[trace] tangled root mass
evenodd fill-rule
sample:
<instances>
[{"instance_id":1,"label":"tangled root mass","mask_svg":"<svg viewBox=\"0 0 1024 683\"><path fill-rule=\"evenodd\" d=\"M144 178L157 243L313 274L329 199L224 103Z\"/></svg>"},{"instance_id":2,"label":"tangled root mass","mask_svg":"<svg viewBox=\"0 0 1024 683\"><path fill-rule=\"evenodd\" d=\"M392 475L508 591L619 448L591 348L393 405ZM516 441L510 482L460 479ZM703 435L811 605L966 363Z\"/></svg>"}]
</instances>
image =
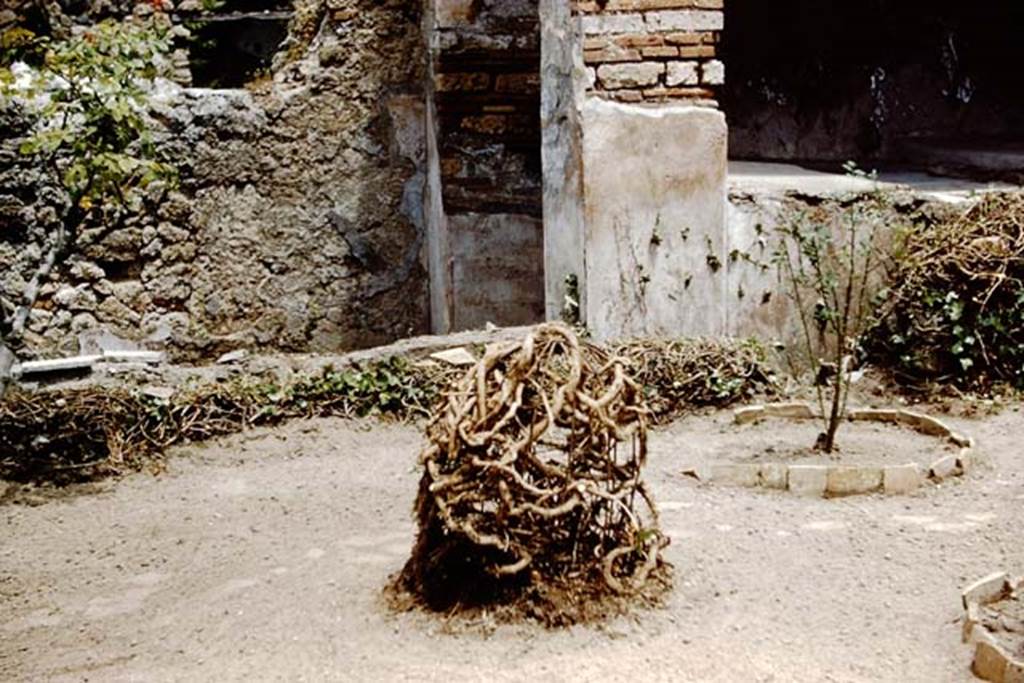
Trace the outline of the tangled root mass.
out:
<instances>
[{"instance_id":1,"label":"tangled root mass","mask_svg":"<svg viewBox=\"0 0 1024 683\"><path fill-rule=\"evenodd\" d=\"M563 614L597 597L634 596L663 581L666 568L660 553L669 542L659 529L656 507L640 476L646 457L648 413L641 388L627 373L626 360L581 341L564 325L552 324L539 327L521 342L490 347L479 363L455 384L427 427L428 444L421 456L423 475L416 505L419 533L412 555L399 579L405 588L432 609L449 610L455 607L517 603L556 603Z\"/></svg>"}]
</instances>

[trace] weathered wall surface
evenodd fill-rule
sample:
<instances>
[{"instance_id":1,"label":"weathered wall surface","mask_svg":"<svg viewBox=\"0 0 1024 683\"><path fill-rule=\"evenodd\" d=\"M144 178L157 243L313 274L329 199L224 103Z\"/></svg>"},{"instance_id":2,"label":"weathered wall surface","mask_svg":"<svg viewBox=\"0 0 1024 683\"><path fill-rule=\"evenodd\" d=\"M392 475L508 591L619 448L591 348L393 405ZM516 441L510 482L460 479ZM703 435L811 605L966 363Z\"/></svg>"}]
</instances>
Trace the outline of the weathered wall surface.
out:
<instances>
[{"instance_id":1,"label":"weathered wall surface","mask_svg":"<svg viewBox=\"0 0 1024 683\"><path fill-rule=\"evenodd\" d=\"M155 100L156 117L165 130L163 143L182 165L182 184L176 191L151 193L151 213L130 217L109 234L93 230L71 262L48 284L32 318L30 347L41 353L74 351L82 332L102 329L120 337L165 344L183 354L207 354L242 346L296 350L339 350L373 345L428 329L427 283L423 266L425 161L423 89L426 58L419 1L329 0L303 4L296 28L317 37L300 59L277 70L272 81L246 90L216 91L163 88ZM0 286L7 301L17 298L60 195L25 168L15 149L24 130L4 124L0 168Z\"/></svg>"},{"instance_id":2,"label":"weathered wall surface","mask_svg":"<svg viewBox=\"0 0 1024 683\"><path fill-rule=\"evenodd\" d=\"M434 9L432 32L432 68L440 176L446 222L440 265L447 270L439 280L446 291L444 323L453 330L477 328L488 322L511 325L539 322L544 316L544 298L540 105L540 44L537 0L437 0Z\"/></svg>"}]
</instances>

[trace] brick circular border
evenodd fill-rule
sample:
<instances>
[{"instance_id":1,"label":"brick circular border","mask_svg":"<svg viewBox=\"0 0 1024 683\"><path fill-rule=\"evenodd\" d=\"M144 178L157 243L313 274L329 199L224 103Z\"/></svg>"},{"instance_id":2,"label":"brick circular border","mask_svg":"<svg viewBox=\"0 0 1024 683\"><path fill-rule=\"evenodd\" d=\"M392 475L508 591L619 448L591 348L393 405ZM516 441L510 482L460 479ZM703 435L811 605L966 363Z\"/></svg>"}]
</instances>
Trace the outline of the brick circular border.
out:
<instances>
[{"instance_id":1,"label":"brick circular border","mask_svg":"<svg viewBox=\"0 0 1024 683\"><path fill-rule=\"evenodd\" d=\"M894 466L791 465L779 463L745 464L712 464L700 479L719 484L790 491L799 495L822 497L835 497L882 492L888 495L906 494L915 491L929 481L937 483L949 478L962 476L978 464L973 439L958 433L936 418L917 412L901 409L852 409L846 414L849 421L892 423L907 426L923 434L947 440L959 447L959 453L942 456L927 466L917 463ZM741 408L734 411L735 424L747 424L767 417L803 420L817 419L818 415L810 404L803 403L775 403Z\"/></svg>"},{"instance_id":2,"label":"brick circular border","mask_svg":"<svg viewBox=\"0 0 1024 683\"><path fill-rule=\"evenodd\" d=\"M980 611L982 606L1001 601L1010 597L1015 593L1024 591L1024 576L1013 579L1005 572L999 572L980 579L969 586L962 593L962 603L966 612L963 629L963 642L975 644L975 650L971 671L979 678L997 683L1024 683L1024 659L1017 658L1001 645L993 633L982 623Z\"/></svg>"}]
</instances>

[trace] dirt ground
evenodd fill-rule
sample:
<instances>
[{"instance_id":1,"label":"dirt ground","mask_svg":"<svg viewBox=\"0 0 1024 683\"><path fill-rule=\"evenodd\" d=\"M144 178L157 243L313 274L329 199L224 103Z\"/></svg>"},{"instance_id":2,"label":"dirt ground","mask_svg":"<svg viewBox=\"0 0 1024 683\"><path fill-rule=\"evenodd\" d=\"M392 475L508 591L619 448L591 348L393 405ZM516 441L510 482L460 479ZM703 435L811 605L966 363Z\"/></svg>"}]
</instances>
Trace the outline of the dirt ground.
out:
<instances>
[{"instance_id":1,"label":"dirt ground","mask_svg":"<svg viewBox=\"0 0 1024 683\"><path fill-rule=\"evenodd\" d=\"M637 613L604 625L550 632L531 625L452 627L440 618L419 613L390 614L384 606L380 589L406 558L414 533L409 511L417 482L418 428L327 420L298 423L273 431L256 431L209 445L178 450L162 476L141 474L72 495L32 502L34 493L10 495L0 509L0 681L246 680L727 681L969 681L970 649L959 642L962 586L998 568L1024 574L1024 415L1014 407L976 423L952 419L992 457L991 469L905 498L860 497L829 501L796 498L784 493L708 487L680 474L682 463L726 418L724 414L690 417L653 436L648 478L661 505L664 528L674 539L667 556L676 566L676 586L665 609Z\"/></svg>"}]
</instances>

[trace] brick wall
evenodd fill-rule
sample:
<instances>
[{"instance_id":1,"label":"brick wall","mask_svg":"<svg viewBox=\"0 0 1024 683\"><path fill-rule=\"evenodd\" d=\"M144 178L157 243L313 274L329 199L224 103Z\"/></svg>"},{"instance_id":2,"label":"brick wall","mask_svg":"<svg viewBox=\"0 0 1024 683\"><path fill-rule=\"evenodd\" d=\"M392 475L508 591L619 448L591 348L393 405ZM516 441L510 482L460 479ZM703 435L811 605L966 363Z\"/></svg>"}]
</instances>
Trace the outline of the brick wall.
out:
<instances>
[{"instance_id":1,"label":"brick wall","mask_svg":"<svg viewBox=\"0 0 1024 683\"><path fill-rule=\"evenodd\" d=\"M438 161L447 234L443 248L448 252L448 322L453 329L481 328L487 321L499 324L530 324L544 319L540 95L540 30L537 0L436 0L431 46Z\"/></svg>"},{"instance_id":2,"label":"brick wall","mask_svg":"<svg viewBox=\"0 0 1024 683\"><path fill-rule=\"evenodd\" d=\"M716 58L724 21L723 0L574 0L574 9L580 16L584 42L583 49L588 78L588 91L599 96L626 102L660 102L672 100L715 102L718 88L724 84L724 64Z\"/></svg>"}]
</instances>

